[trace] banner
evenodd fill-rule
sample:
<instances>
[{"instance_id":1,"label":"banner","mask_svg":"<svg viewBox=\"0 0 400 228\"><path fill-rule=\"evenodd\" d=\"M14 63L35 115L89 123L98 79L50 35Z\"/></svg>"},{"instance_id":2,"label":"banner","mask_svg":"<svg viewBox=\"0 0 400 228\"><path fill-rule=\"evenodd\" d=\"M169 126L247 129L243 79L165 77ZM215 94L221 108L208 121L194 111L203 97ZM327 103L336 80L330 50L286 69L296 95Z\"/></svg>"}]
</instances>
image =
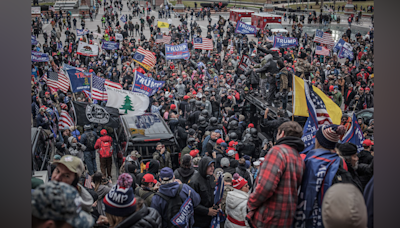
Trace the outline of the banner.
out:
<instances>
[{"instance_id":1,"label":"banner","mask_svg":"<svg viewBox=\"0 0 400 228\"><path fill-rule=\"evenodd\" d=\"M120 89L116 89L105 85L106 90L108 94L108 100L106 106L118 109L120 114L124 114L128 116L135 116L144 114L149 105L149 97L143 94L129 91Z\"/></svg>"},{"instance_id":2,"label":"banner","mask_svg":"<svg viewBox=\"0 0 400 228\"><path fill-rule=\"evenodd\" d=\"M101 48L105 50L114 50L119 49L119 44L118 42L108 41L102 40L102 44Z\"/></svg>"},{"instance_id":3,"label":"banner","mask_svg":"<svg viewBox=\"0 0 400 228\"><path fill-rule=\"evenodd\" d=\"M343 46L340 50L338 56L338 58L349 58L351 62L353 60L354 56L353 57L353 52L345 47Z\"/></svg>"},{"instance_id":4,"label":"banner","mask_svg":"<svg viewBox=\"0 0 400 228\"><path fill-rule=\"evenodd\" d=\"M31 14L41 14L41 7L31 7Z\"/></svg>"},{"instance_id":5,"label":"banner","mask_svg":"<svg viewBox=\"0 0 400 228\"><path fill-rule=\"evenodd\" d=\"M38 43L38 41L37 41L35 36L33 35L31 35L31 44L33 45L37 45Z\"/></svg>"},{"instance_id":6,"label":"banner","mask_svg":"<svg viewBox=\"0 0 400 228\"><path fill-rule=\"evenodd\" d=\"M90 103L72 101L76 118L77 125L82 126L93 123L101 124L101 125L113 128L118 128L120 123L119 118L119 113L117 109L108 107L103 107L99 105L95 104L88 104Z\"/></svg>"},{"instance_id":7,"label":"banner","mask_svg":"<svg viewBox=\"0 0 400 228\"><path fill-rule=\"evenodd\" d=\"M136 74L133 87L132 92L136 92L141 93L149 97L155 94L165 83L164 81L157 81L150 77L147 77L145 76L141 73L136 71Z\"/></svg>"},{"instance_id":8,"label":"banner","mask_svg":"<svg viewBox=\"0 0 400 228\"><path fill-rule=\"evenodd\" d=\"M127 21L125 15L122 15L120 19L123 23L126 23Z\"/></svg>"},{"instance_id":9,"label":"banner","mask_svg":"<svg viewBox=\"0 0 400 228\"><path fill-rule=\"evenodd\" d=\"M157 26L160 28L169 28L169 24L165 22L158 21Z\"/></svg>"},{"instance_id":10,"label":"banner","mask_svg":"<svg viewBox=\"0 0 400 228\"><path fill-rule=\"evenodd\" d=\"M123 35L119 33L115 33L115 36L116 40L121 40L122 42L123 39Z\"/></svg>"},{"instance_id":11,"label":"banner","mask_svg":"<svg viewBox=\"0 0 400 228\"><path fill-rule=\"evenodd\" d=\"M357 152L361 152L364 149L362 144L365 139L362 131L358 123L357 118L353 112L352 120L352 124L350 128L344 136L341 143L348 142L355 144L357 147Z\"/></svg>"},{"instance_id":12,"label":"banner","mask_svg":"<svg viewBox=\"0 0 400 228\"><path fill-rule=\"evenodd\" d=\"M183 203L180 208L179 212L171 219L171 223L176 226L183 228L189 228L190 226L190 220L194 215L194 206L191 198L190 195L189 195L185 201Z\"/></svg>"},{"instance_id":13,"label":"banner","mask_svg":"<svg viewBox=\"0 0 400 228\"><path fill-rule=\"evenodd\" d=\"M83 36L88 34L89 32L90 31L86 29L82 30L84 29L76 29L77 35L78 36Z\"/></svg>"},{"instance_id":14,"label":"banner","mask_svg":"<svg viewBox=\"0 0 400 228\"><path fill-rule=\"evenodd\" d=\"M98 54L98 46L96 45L91 45L87 43L80 41L78 45L77 52L77 54L85 56L97 56Z\"/></svg>"},{"instance_id":15,"label":"banner","mask_svg":"<svg viewBox=\"0 0 400 228\"><path fill-rule=\"evenodd\" d=\"M32 51L31 54L31 61L34 62L47 62L49 61L49 57L47 53L44 53Z\"/></svg>"},{"instance_id":16,"label":"banner","mask_svg":"<svg viewBox=\"0 0 400 228\"><path fill-rule=\"evenodd\" d=\"M297 38L290 37L274 36L274 40L273 45L274 48L285 48L298 46L298 43Z\"/></svg>"},{"instance_id":17,"label":"banner","mask_svg":"<svg viewBox=\"0 0 400 228\"><path fill-rule=\"evenodd\" d=\"M342 39L340 39L335 45L333 49L334 49L335 53L336 52L340 51L342 47L344 47L352 51L353 49L353 48L350 43L346 42Z\"/></svg>"},{"instance_id":18,"label":"banner","mask_svg":"<svg viewBox=\"0 0 400 228\"><path fill-rule=\"evenodd\" d=\"M257 31L256 27L251 25L247 25L247 24L241 21L238 21L236 26L235 33L244 34L256 34L257 32Z\"/></svg>"},{"instance_id":19,"label":"banner","mask_svg":"<svg viewBox=\"0 0 400 228\"><path fill-rule=\"evenodd\" d=\"M77 69L78 68L65 64L64 63L63 68L63 69L67 74L70 80L71 84L71 89L73 93L80 92L86 90L90 91L91 81L90 82L92 74L93 73L87 73Z\"/></svg>"},{"instance_id":20,"label":"banner","mask_svg":"<svg viewBox=\"0 0 400 228\"><path fill-rule=\"evenodd\" d=\"M242 74L246 72L248 71L246 70L248 70L250 66L254 66L258 64L251 59L251 58L246 55L242 55L242 57L237 69L238 73L238 74Z\"/></svg>"},{"instance_id":21,"label":"banner","mask_svg":"<svg viewBox=\"0 0 400 228\"><path fill-rule=\"evenodd\" d=\"M190 58L190 55L187 43L182 43L184 44L175 45L171 45L165 44L165 48L166 58L167 60L174 59L184 59L186 60Z\"/></svg>"}]
</instances>

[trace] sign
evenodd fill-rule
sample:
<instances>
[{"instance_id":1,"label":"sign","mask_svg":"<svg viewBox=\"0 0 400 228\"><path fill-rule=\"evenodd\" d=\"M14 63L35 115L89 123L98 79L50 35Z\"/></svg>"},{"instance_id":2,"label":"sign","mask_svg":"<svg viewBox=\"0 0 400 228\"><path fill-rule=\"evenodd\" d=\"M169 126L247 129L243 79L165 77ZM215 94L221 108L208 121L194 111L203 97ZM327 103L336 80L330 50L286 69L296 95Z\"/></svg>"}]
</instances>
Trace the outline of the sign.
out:
<instances>
[{"instance_id":1,"label":"sign","mask_svg":"<svg viewBox=\"0 0 400 228\"><path fill-rule=\"evenodd\" d=\"M31 61L34 62L47 62L49 61L49 57L47 53L44 53L32 51L31 54Z\"/></svg>"},{"instance_id":2,"label":"sign","mask_svg":"<svg viewBox=\"0 0 400 228\"><path fill-rule=\"evenodd\" d=\"M240 62L238 66L238 74L242 74L246 72L247 72L251 65L254 66L258 63L255 62L246 55L243 55Z\"/></svg>"},{"instance_id":3,"label":"sign","mask_svg":"<svg viewBox=\"0 0 400 228\"><path fill-rule=\"evenodd\" d=\"M65 64L64 63L63 68L63 69L67 74L70 80L71 84L71 89L73 93L80 92L86 90L90 91L91 81L90 82L92 74L93 73L88 73L81 71L83 70L78 70L78 68Z\"/></svg>"},{"instance_id":4,"label":"sign","mask_svg":"<svg viewBox=\"0 0 400 228\"><path fill-rule=\"evenodd\" d=\"M98 46L96 45L91 45L87 43L80 41L78 45L77 52L77 54L85 56L97 56L98 54Z\"/></svg>"},{"instance_id":5,"label":"sign","mask_svg":"<svg viewBox=\"0 0 400 228\"><path fill-rule=\"evenodd\" d=\"M101 48L105 50L114 50L119 49L119 43L111 41L108 41L102 40L102 44Z\"/></svg>"},{"instance_id":6,"label":"sign","mask_svg":"<svg viewBox=\"0 0 400 228\"><path fill-rule=\"evenodd\" d=\"M340 50L338 56L338 58L349 58L351 62L353 60L354 56L353 57L353 53L352 51L348 49L343 46Z\"/></svg>"},{"instance_id":7,"label":"sign","mask_svg":"<svg viewBox=\"0 0 400 228\"><path fill-rule=\"evenodd\" d=\"M144 76L142 73L136 71L136 74L133 87L132 90L132 92L136 92L144 94L150 97L151 96L155 94L165 83L164 81L157 81L152 78Z\"/></svg>"},{"instance_id":8,"label":"sign","mask_svg":"<svg viewBox=\"0 0 400 228\"><path fill-rule=\"evenodd\" d=\"M116 40L121 40L122 42L123 39L123 35L119 33L115 33L115 36Z\"/></svg>"},{"instance_id":9,"label":"sign","mask_svg":"<svg viewBox=\"0 0 400 228\"><path fill-rule=\"evenodd\" d=\"M185 60L189 59L190 55L187 43L182 43L184 44L175 45L171 45L165 44L165 48L166 58L167 60L174 59L185 59Z\"/></svg>"},{"instance_id":10,"label":"sign","mask_svg":"<svg viewBox=\"0 0 400 228\"><path fill-rule=\"evenodd\" d=\"M244 34L256 34L257 32L257 31L256 27L251 25L247 25L247 24L241 21L238 21L236 26L235 33Z\"/></svg>"},{"instance_id":11,"label":"sign","mask_svg":"<svg viewBox=\"0 0 400 228\"><path fill-rule=\"evenodd\" d=\"M41 14L41 8L39 7L31 7L31 14Z\"/></svg>"},{"instance_id":12,"label":"sign","mask_svg":"<svg viewBox=\"0 0 400 228\"><path fill-rule=\"evenodd\" d=\"M298 43L297 38L290 37L274 36L274 40L273 45L274 48L285 48L298 46Z\"/></svg>"},{"instance_id":13,"label":"sign","mask_svg":"<svg viewBox=\"0 0 400 228\"><path fill-rule=\"evenodd\" d=\"M33 35L31 35L31 44L33 45L37 45L38 41L37 41L35 36Z\"/></svg>"},{"instance_id":14,"label":"sign","mask_svg":"<svg viewBox=\"0 0 400 228\"><path fill-rule=\"evenodd\" d=\"M88 34L89 32L89 30L85 29L76 29L77 35L78 36L83 36Z\"/></svg>"}]
</instances>

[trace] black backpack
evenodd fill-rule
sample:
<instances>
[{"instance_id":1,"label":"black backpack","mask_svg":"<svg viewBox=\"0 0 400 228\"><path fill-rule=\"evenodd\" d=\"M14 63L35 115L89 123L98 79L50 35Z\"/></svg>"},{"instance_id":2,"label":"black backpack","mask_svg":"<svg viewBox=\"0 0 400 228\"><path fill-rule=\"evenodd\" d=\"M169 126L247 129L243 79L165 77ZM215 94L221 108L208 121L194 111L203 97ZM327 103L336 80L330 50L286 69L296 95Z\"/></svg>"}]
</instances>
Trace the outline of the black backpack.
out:
<instances>
[{"instance_id":1,"label":"black backpack","mask_svg":"<svg viewBox=\"0 0 400 228\"><path fill-rule=\"evenodd\" d=\"M88 151L92 151L94 150L95 142L96 144L96 139L95 135L91 132L87 133L87 141L86 146Z\"/></svg>"},{"instance_id":2,"label":"black backpack","mask_svg":"<svg viewBox=\"0 0 400 228\"><path fill-rule=\"evenodd\" d=\"M180 196L180 192L182 191L183 185L184 184L180 184L180 185L175 196L172 198L165 195L159 192L155 193L155 195L157 195L164 199L167 203L167 207L165 209L167 213L168 225L167 227L177 227L170 222L173 217L178 213L179 213L181 207L183 203L183 201Z\"/></svg>"}]
</instances>

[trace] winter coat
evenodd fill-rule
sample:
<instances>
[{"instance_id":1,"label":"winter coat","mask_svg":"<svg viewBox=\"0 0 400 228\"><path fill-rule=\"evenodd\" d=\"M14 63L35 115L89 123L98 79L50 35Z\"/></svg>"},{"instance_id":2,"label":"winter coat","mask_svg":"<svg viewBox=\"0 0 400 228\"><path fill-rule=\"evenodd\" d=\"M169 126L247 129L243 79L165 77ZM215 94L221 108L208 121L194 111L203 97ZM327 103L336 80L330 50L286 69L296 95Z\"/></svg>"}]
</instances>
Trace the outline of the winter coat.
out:
<instances>
[{"instance_id":1,"label":"winter coat","mask_svg":"<svg viewBox=\"0 0 400 228\"><path fill-rule=\"evenodd\" d=\"M104 184L99 185L99 186L96 192L98 196L97 204L96 208L99 214L105 216L105 212L104 211L105 209L103 203L103 199L106 194L111 190L112 186L111 182L106 185L102 185Z\"/></svg>"},{"instance_id":2,"label":"winter coat","mask_svg":"<svg viewBox=\"0 0 400 228\"><path fill-rule=\"evenodd\" d=\"M247 204L249 196L248 193L244 192L240 190L235 189L232 191L228 192L226 200L226 212L227 218L225 222L225 228L237 228L250 227L246 219L247 211Z\"/></svg>"},{"instance_id":3,"label":"winter coat","mask_svg":"<svg viewBox=\"0 0 400 228\"><path fill-rule=\"evenodd\" d=\"M36 118L36 123L38 128L40 126L44 129L50 130L48 129L50 129L49 124L49 120L45 113L43 116L39 113L38 114Z\"/></svg>"},{"instance_id":4,"label":"winter coat","mask_svg":"<svg viewBox=\"0 0 400 228\"><path fill-rule=\"evenodd\" d=\"M87 141L87 135L90 131L95 137L96 142L98 138L97 133L91 130L89 131L85 131L81 136L81 143L85 145L86 146L88 142ZM86 152L86 149L85 150Z\"/></svg>"},{"instance_id":5,"label":"winter coat","mask_svg":"<svg viewBox=\"0 0 400 228\"><path fill-rule=\"evenodd\" d=\"M153 156L153 159L159 161L160 167L160 169L167 167L172 168L171 154L166 150L165 151L162 156L161 153L159 151L155 151L152 156Z\"/></svg>"},{"instance_id":6,"label":"winter coat","mask_svg":"<svg viewBox=\"0 0 400 228\"><path fill-rule=\"evenodd\" d=\"M167 218L167 213L166 209L167 209L168 202L164 200L164 199L157 195L154 195L152 199L151 207L158 211L162 218L162 227L165 228L170 224L170 218ZM190 195L193 203L193 207L196 208L199 204L201 199L199 194L187 184L183 184L182 189L179 195L181 198L183 203L186 200L189 194L189 191L191 191ZM167 196L172 198L176 195L179 188L180 184L176 182L171 183L165 184L160 186L159 191L161 193ZM191 224L193 224L193 217L191 220Z\"/></svg>"},{"instance_id":7,"label":"winter coat","mask_svg":"<svg viewBox=\"0 0 400 228\"><path fill-rule=\"evenodd\" d=\"M143 204L141 209L138 211L134 213L127 218L116 226L114 227L117 228L161 228L162 223L162 219L160 215L154 208L148 207L147 206Z\"/></svg>"},{"instance_id":8,"label":"winter coat","mask_svg":"<svg viewBox=\"0 0 400 228\"><path fill-rule=\"evenodd\" d=\"M333 99L336 104L337 104L340 108L343 102L343 97L340 91L339 91L333 95Z\"/></svg>"},{"instance_id":9,"label":"winter coat","mask_svg":"<svg viewBox=\"0 0 400 228\"><path fill-rule=\"evenodd\" d=\"M152 191L148 188L143 189L142 187L138 187L135 189L135 193L137 197L138 196L145 200L145 202L146 206L150 207L151 206L152 198L153 197L155 192ZM151 192L153 193L151 194L145 199L144 197L147 193ZM139 194L136 193L138 192Z\"/></svg>"},{"instance_id":10,"label":"winter coat","mask_svg":"<svg viewBox=\"0 0 400 228\"><path fill-rule=\"evenodd\" d=\"M232 191L234 190L233 186L229 185L224 185L224 191L223 196L221 200L221 208L225 215L226 215L226 200L228 192Z\"/></svg>"},{"instance_id":11,"label":"winter coat","mask_svg":"<svg viewBox=\"0 0 400 228\"><path fill-rule=\"evenodd\" d=\"M77 185L79 194L81 198L81 203L80 205L82 209L83 210L89 213L92 211L92 206L94 202L93 199L92 195L90 194L88 190L87 190L80 184Z\"/></svg>"},{"instance_id":12,"label":"winter coat","mask_svg":"<svg viewBox=\"0 0 400 228\"><path fill-rule=\"evenodd\" d=\"M191 187L200 195L201 201L199 205L195 209L195 213L194 217L195 221L193 227L209 227L211 222L212 217L208 215L209 208L213 206L214 202L215 179L213 175L206 175L207 168L209 163L214 161L209 157L204 157L199 161L198 173L194 174L187 184Z\"/></svg>"},{"instance_id":13,"label":"winter coat","mask_svg":"<svg viewBox=\"0 0 400 228\"><path fill-rule=\"evenodd\" d=\"M312 69L312 65L306 60L302 59L299 58L297 62L295 64L296 73L299 72L300 74L305 73L305 74L311 72L313 68Z\"/></svg>"},{"instance_id":14,"label":"winter coat","mask_svg":"<svg viewBox=\"0 0 400 228\"><path fill-rule=\"evenodd\" d=\"M175 180L176 179L182 180L181 181L182 183L187 184L190 179L194 174L198 172L193 168L187 169L180 167L174 171Z\"/></svg>"}]
</instances>

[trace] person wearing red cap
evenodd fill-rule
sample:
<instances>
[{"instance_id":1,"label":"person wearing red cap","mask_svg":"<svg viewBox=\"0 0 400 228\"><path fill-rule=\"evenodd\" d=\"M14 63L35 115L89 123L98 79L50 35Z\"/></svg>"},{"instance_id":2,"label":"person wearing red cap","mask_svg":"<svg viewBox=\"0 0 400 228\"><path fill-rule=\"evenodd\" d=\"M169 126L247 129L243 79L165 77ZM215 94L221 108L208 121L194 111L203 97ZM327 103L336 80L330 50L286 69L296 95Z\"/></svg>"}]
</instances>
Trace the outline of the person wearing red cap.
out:
<instances>
[{"instance_id":1,"label":"person wearing red cap","mask_svg":"<svg viewBox=\"0 0 400 228\"><path fill-rule=\"evenodd\" d=\"M249 190L249 186L247 182L243 177L239 176L236 172L233 176L232 183L234 190L227 192L226 203L226 210L227 218L225 222L225 227L250 227L246 218L247 212L247 206L249 194L248 195Z\"/></svg>"},{"instance_id":2,"label":"person wearing red cap","mask_svg":"<svg viewBox=\"0 0 400 228\"><path fill-rule=\"evenodd\" d=\"M100 168L103 175L103 176L112 178L111 168L112 170L112 158L113 148L112 143L113 141L111 137L107 135L107 130L103 129L100 131L101 137L97 139L94 149L98 150L100 161Z\"/></svg>"},{"instance_id":3,"label":"person wearing red cap","mask_svg":"<svg viewBox=\"0 0 400 228\"><path fill-rule=\"evenodd\" d=\"M374 106L374 97L370 92L370 88L368 87L365 88L365 92L364 99L365 97L366 108L373 108Z\"/></svg>"},{"instance_id":4,"label":"person wearing red cap","mask_svg":"<svg viewBox=\"0 0 400 228\"><path fill-rule=\"evenodd\" d=\"M372 146L374 146L374 142L369 139L367 139L362 142L363 149L362 151L358 153L359 161L360 164L366 164L368 165L372 163L374 157L371 150L372 150Z\"/></svg>"},{"instance_id":5,"label":"person wearing red cap","mask_svg":"<svg viewBox=\"0 0 400 228\"><path fill-rule=\"evenodd\" d=\"M140 181L141 185L141 186L136 188L135 191L135 195L139 196L144 200L147 207L149 207L151 206L152 198L156 192L158 188L158 186L154 186L157 184L157 181L152 174L145 174Z\"/></svg>"}]
</instances>

